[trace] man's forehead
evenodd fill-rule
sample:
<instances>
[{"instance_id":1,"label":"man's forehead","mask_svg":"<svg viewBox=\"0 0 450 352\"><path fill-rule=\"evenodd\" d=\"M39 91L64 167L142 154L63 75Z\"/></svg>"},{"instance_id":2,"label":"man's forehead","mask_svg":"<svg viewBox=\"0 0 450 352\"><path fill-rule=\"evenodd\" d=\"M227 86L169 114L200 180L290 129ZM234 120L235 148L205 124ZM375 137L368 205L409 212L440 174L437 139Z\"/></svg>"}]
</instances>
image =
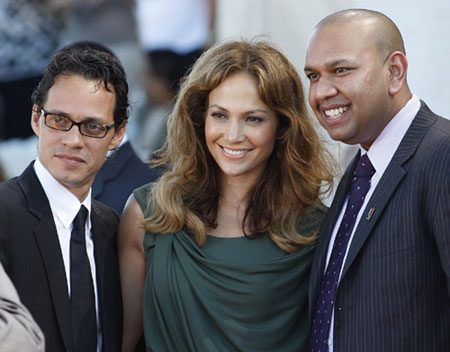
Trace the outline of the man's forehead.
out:
<instances>
[{"instance_id":1,"label":"man's forehead","mask_svg":"<svg viewBox=\"0 0 450 352\"><path fill-rule=\"evenodd\" d=\"M89 118L103 119L103 122L110 124L114 119L115 97L114 90L107 90L101 80L90 79L79 75L74 74L72 75L58 75L47 93L44 103L46 109L52 112L62 112L76 121L80 121Z\"/></svg>"},{"instance_id":2,"label":"man's forehead","mask_svg":"<svg viewBox=\"0 0 450 352\"><path fill-rule=\"evenodd\" d=\"M340 25L328 25L316 28L308 43L307 50L307 57L316 52L320 52L322 54L320 55L327 54L331 55L336 52L345 52L351 49L353 50L357 48L369 48L374 42L374 38L371 29L365 26L361 27L356 25L353 22L348 24Z\"/></svg>"},{"instance_id":3,"label":"man's forehead","mask_svg":"<svg viewBox=\"0 0 450 352\"><path fill-rule=\"evenodd\" d=\"M71 97L77 92L84 92L89 95L94 96L98 96L99 93L104 93L111 95L115 98L115 94L114 87L108 82L106 86L104 81L100 79L96 79L88 78L78 74L60 74L55 77L53 84L49 88L46 95L47 100L51 95L55 95L60 98L63 96Z\"/></svg>"}]
</instances>

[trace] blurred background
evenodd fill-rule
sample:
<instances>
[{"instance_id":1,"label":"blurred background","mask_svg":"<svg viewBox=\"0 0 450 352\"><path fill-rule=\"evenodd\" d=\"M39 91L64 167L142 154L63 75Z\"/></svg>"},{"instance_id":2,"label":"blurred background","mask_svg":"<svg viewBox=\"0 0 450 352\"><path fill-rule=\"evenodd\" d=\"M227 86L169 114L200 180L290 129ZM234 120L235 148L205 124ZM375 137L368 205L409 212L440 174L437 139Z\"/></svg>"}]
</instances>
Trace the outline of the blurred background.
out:
<instances>
[{"instance_id":1,"label":"blurred background","mask_svg":"<svg viewBox=\"0 0 450 352\"><path fill-rule=\"evenodd\" d=\"M381 0L375 1L359 0L317 0L313 1L295 0L0 0L0 177L9 178L20 174L30 161L36 157L37 143L29 126L31 111L30 95L54 51L71 42L85 40L98 42L107 46L119 57L128 75L132 108L127 131L128 139L141 159L147 160L164 140L165 122L170 101L175 94L179 79L205 48L216 42L236 38L251 38L261 35L277 44L297 67L307 92L308 84L303 73L306 44L313 29L320 19L333 12L348 8L366 8L381 11L390 17L399 27L404 37L409 65L409 83L412 91L428 104L433 111L445 117L450 117L450 70L446 69L450 60L450 4L447 0L411 1ZM322 129L318 126L330 150L342 165L346 164L356 149L330 140Z\"/></svg>"}]
</instances>

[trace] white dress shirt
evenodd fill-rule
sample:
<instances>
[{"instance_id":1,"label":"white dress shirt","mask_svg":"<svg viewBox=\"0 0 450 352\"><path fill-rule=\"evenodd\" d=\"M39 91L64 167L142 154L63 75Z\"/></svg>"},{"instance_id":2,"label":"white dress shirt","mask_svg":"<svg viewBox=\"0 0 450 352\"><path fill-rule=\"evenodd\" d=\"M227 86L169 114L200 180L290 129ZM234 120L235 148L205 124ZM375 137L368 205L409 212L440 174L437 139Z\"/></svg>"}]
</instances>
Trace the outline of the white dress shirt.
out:
<instances>
[{"instance_id":1,"label":"white dress shirt","mask_svg":"<svg viewBox=\"0 0 450 352\"><path fill-rule=\"evenodd\" d=\"M59 183L49 172L37 158L34 164L34 169L48 199L55 223L62 255L64 263L68 288L69 298L71 290L70 283L70 242L72 227L72 222L83 204L88 211L88 217L86 223L86 248L93 280L96 307L97 335L97 351L100 352L102 344L101 325L98 307L99 307L97 287L95 259L94 254L94 245L91 230L91 189L86 198L82 203L68 190Z\"/></svg>"},{"instance_id":2,"label":"white dress shirt","mask_svg":"<svg viewBox=\"0 0 450 352\"><path fill-rule=\"evenodd\" d=\"M359 212L348 244L341 269L341 275L354 234L362 215L368 213L365 209L375 189L402 140L413 120L420 108L420 100L414 93L412 97L406 104L393 118L386 126L367 151L360 145L361 156L367 153L370 160L375 170L375 174L371 177L371 185ZM335 224L328 248L325 271L329 261L338 229L343 217L347 203L347 199L344 203L339 216ZM329 352L333 352L334 309L333 309L328 342L329 348Z\"/></svg>"}]
</instances>

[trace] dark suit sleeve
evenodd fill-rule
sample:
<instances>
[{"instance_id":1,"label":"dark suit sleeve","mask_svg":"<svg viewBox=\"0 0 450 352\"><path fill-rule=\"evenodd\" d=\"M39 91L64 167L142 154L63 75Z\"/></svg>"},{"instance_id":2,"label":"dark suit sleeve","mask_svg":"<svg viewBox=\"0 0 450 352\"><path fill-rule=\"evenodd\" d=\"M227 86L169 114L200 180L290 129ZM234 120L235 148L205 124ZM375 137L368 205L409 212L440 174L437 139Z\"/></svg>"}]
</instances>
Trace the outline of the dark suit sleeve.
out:
<instances>
[{"instance_id":1,"label":"dark suit sleeve","mask_svg":"<svg viewBox=\"0 0 450 352\"><path fill-rule=\"evenodd\" d=\"M442 267L446 275L447 285L447 291L450 298L450 167L447 167L445 174L444 181L442 184L442 188L437 202L433 218L433 224L436 243Z\"/></svg>"},{"instance_id":2,"label":"dark suit sleeve","mask_svg":"<svg viewBox=\"0 0 450 352\"><path fill-rule=\"evenodd\" d=\"M6 255L5 256L6 251L7 241L6 232L4 228L5 224L6 224L6 220L5 216L4 211L1 204L0 205L0 264L1 262L4 266L8 266L8 261Z\"/></svg>"},{"instance_id":3,"label":"dark suit sleeve","mask_svg":"<svg viewBox=\"0 0 450 352\"><path fill-rule=\"evenodd\" d=\"M9 237L11 233L9 227L11 220L11 212L7 209L12 204L16 204L17 200L15 196L7 185L12 183L14 181L10 181L7 183L3 183L0 187L0 193L1 197L0 206L0 261L7 272L9 268ZM6 202L5 200L9 200Z\"/></svg>"}]
</instances>

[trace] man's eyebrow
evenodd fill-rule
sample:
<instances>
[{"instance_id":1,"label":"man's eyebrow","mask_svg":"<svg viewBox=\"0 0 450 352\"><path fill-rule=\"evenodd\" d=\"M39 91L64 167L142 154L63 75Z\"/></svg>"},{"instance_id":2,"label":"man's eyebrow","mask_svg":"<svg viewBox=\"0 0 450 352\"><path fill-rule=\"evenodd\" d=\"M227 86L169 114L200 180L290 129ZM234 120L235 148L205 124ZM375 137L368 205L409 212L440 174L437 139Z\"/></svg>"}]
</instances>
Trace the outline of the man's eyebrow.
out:
<instances>
[{"instance_id":1,"label":"man's eyebrow","mask_svg":"<svg viewBox=\"0 0 450 352\"><path fill-rule=\"evenodd\" d=\"M354 63L346 59L338 59L327 62L323 65L328 69L333 68L337 66L344 65L353 65ZM315 71L314 67L312 67L308 65L307 64L304 68L305 73L306 72Z\"/></svg>"},{"instance_id":2,"label":"man's eyebrow","mask_svg":"<svg viewBox=\"0 0 450 352\"><path fill-rule=\"evenodd\" d=\"M325 66L330 67L334 67L339 66L344 64L345 65L349 65L353 64L352 62L346 59L337 59L332 61Z\"/></svg>"},{"instance_id":3,"label":"man's eyebrow","mask_svg":"<svg viewBox=\"0 0 450 352\"><path fill-rule=\"evenodd\" d=\"M45 113L49 114L60 115L70 117L70 114L67 113L61 110L49 109L42 109Z\"/></svg>"},{"instance_id":4,"label":"man's eyebrow","mask_svg":"<svg viewBox=\"0 0 450 352\"><path fill-rule=\"evenodd\" d=\"M57 110L50 110L52 111L46 110L44 111L49 114L60 115L66 117L67 117L73 121L78 122L91 122L103 124L107 124L107 122L105 122L103 118L99 117L92 116L88 116L84 117L82 121L75 121L73 117L70 113L65 112L61 110L55 109Z\"/></svg>"}]
</instances>

